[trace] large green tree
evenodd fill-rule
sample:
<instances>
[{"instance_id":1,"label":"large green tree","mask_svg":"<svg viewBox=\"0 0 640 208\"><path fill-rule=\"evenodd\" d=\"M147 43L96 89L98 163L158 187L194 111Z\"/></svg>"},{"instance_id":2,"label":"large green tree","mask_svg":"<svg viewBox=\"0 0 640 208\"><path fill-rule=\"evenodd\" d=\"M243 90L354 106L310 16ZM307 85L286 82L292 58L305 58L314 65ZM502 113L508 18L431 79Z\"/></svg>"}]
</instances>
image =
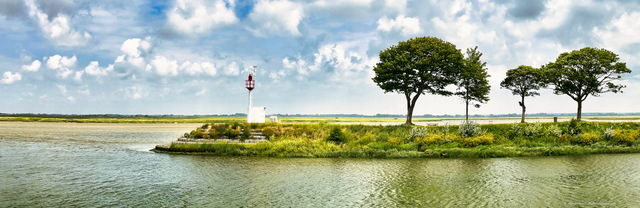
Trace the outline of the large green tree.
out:
<instances>
[{"instance_id":1,"label":"large green tree","mask_svg":"<svg viewBox=\"0 0 640 208\"><path fill-rule=\"evenodd\" d=\"M521 65L517 68L508 70L506 73L506 77L501 83L501 88L503 88L511 90L513 95L518 95L521 97L521 101L518 102L522 109L521 123L525 123L525 116L526 110L525 101L525 97L532 96L536 96L540 94L536 91L545 86L544 83L544 75L540 69L537 69L530 66Z\"/></svg>"},{"instance_id":2,"label":"large green tree","mask_svg":"<svg viewBox=\"0 0 640 208\"><path fill-rule=\"evenodd\" d=\"M407 112L406 125L412 125L412 116L415 105L420 95L428 93L432 94L448 96L454 94L445 88L451 84L455 84L458 76L463 65L463 55L453 44L434 37L418 37L401 42L379 53L380 61L373 69L376 75L371 79L386 93L393 92L404 94L407 102Z\"/></svg>"},{"instance_id":3,"label":"large green tree","mask_svg":"<svg viewBox=\"0 0 640 208\"><path fill-rule=\"evenodd\" d=\"M489 101L488 95L490 91L490 85L487 79L491 76L487 73L486 63L480 60L482 53L478 51L477 47L467 49L466 56L463 61L463 67L457 81L457 91L455 94L463 99L466 107L465 110L466 119L468 122L469 110L469 105L473 102L479 102L474 105L478 109L481 103L485 103Z\"/></svg>"},{"instance_id":4,"label":"large green tree","mask_svg":"<svg viewBox=\"0 0 640 208\"><path fill-rule=\"evenodd\" d=\"M632 71L626 67L626 63L620 62L618 55L608 50L586 47L582 49L560 54L555 62L548 63L542 67L546 72L547 82L552 87L555 94L559 95L566 94L578 103L577 112L577 120L581 120L582 104L589 96L598 96L603 93L611 92L615 93L622 92L623 85L613 83L613 81L622 79L621 74L629 73Z\"/></svg>"}]
</instances>

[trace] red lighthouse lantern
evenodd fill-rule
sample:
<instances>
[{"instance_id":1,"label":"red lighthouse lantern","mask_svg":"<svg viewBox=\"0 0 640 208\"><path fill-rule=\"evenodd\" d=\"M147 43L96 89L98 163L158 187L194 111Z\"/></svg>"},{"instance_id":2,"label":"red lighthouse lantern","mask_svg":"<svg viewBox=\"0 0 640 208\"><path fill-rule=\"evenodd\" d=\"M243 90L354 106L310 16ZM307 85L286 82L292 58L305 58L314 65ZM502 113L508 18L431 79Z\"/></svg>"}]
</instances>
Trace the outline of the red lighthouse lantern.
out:
<instances>
[{"instance_id":1,"label":"red lighthouse lantern","mask_svg":"<svg viewBox=\"0 0 640 208\"><path fill-rule=\"evenodd\" d=\"M253 74L249 74L248 76L248 80L245 80L245 84L247 89L250 91L254 89L255 87L255 80L253 80L252 75Z\"/></svg>"}]
</instances>

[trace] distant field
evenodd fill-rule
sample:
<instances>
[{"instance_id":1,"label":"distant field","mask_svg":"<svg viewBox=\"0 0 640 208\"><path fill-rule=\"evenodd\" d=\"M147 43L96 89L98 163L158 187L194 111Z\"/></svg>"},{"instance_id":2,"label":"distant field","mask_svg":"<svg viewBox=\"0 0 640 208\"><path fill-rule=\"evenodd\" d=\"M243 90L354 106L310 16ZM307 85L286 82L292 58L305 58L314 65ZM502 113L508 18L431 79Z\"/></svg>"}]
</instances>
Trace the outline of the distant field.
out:
<instances>
[{"instance_id":1,"label":"distant field","mask_svg":"<svg viewBox=\"0 0 640 208\"><path fill-rule=\"evenodd\" d=\"M189 116L163 117L165 116L131 117L101 117L77 116L2 116L0 121L29 122L63 122L86 123L225 123L242 122L246 121L246 117L201 117L197 116L193 117ZM279 117L280 122L285 123L316 123L320 122L335 123L404 123L405 119L404 117L391 118L385 117L378 118L374 117ZM605 121L628 120L640 120L640 116L600 116L596 117L584 117L585 120L600 120ZM439 122L451 120L462 120L463 118L457 117L452 118L414 118L412 122ZM470 120L510 120L519 119L519 117L474 117ZM551 119L554 117L527 117L527 119ZM572 117L558 117L561 119L568 119Z\"/></svg>"}]
</instances>

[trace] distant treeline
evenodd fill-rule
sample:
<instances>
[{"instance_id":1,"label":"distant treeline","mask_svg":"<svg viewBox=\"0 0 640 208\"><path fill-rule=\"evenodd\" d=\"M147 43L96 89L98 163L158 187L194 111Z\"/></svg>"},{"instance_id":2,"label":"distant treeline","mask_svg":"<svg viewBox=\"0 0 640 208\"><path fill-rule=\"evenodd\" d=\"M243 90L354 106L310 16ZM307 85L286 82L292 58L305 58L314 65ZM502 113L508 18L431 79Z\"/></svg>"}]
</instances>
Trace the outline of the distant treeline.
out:
<instances>
[{"instance_id":1,"label":"distant treeline","mask_svg":"<svg viewBox=\"0 0 640 208\"><path fill-rule=\"evenodd\" d=\"M145 115L139 114L135 115L127 114L43 114L21 113L0 113L0 117L29 117L52 118L164 118L183 117L187 118L208 117L245 117L246 113L224 114L198 115L177 115L173 114L153 115ZM399 114L378 114L372 115L350 114L271 114L267 116L290 117L316 117L320 118L331 117L369 118L399 118L404 117L407 115ZM575 116L575 113L538 113L534 114L527 114L527 117L570 117ZM640 112L634 113L583 113L583 116L640 116ZM425 115L414 115L413 118L463 118L466 116L461 114L451 115L447 114L441 115L423 114ZM469 117L479 118L484 117L520 117L520 114L511 113L513 114L483 114L469 115Z\"/></svg>"}]
</instances>

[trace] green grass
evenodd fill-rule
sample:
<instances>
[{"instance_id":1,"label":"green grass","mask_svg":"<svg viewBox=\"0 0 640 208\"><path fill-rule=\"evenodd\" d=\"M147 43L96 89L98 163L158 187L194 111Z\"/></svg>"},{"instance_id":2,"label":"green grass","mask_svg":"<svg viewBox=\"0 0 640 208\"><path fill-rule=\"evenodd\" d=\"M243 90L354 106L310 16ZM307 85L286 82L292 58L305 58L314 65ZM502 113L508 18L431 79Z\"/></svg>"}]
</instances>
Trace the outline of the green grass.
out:
<instances>
[{"instance_id":1,"label":"green grass","mask_svg":"<svg viewBox=\"0 0 640 208\"><path fill-rule=\"evenodd\" d=\"M465 134L474 136L463 137L458 132L458 126L411 127L412 126L338 125L322 123L316 124L244 124L244 128L251 128L255 130L268 130L272 136L268 141L252 144L219 142L189 143L172 143L169 148L158 146L155 151L164 152L226 156L291 157L345 157L368 158L411 158L415 157L446 158L468 157L477 158L500 157L568 155L615 153L640 153L640 122L581 122L576 125L569 125L570 121L559 123L509 124L494 124L480 125L479 134ZM613 136L606 137L604 132L614 132ZM338 133L344 139L334 139Z\"/></svg>"}]
</instances>

